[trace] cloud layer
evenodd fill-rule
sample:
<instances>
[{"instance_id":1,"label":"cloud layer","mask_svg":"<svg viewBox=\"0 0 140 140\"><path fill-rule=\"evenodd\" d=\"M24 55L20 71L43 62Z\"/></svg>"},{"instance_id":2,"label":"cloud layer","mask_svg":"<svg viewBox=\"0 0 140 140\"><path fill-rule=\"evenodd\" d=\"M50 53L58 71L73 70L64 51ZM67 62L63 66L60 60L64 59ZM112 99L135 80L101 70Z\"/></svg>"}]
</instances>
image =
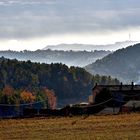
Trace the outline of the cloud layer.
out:
<instances>
[{"instance_id":1,"label":"cloud layer","mask_svg":"<svg viewBox=\"0 0 140 140\"><path fill-rule=\"evenodd\" d=\"M56 35L61 34L85 33L102 34L102 33L126 30L130 28L136 28L140 26L140 10L139 6L140 2L139 0L116 0L118 1L112 0L71 0L39 0L41 1L35 0L0 0L0 39L28 39L36 37L40 37Z\"/></svg>"}]
</instances>

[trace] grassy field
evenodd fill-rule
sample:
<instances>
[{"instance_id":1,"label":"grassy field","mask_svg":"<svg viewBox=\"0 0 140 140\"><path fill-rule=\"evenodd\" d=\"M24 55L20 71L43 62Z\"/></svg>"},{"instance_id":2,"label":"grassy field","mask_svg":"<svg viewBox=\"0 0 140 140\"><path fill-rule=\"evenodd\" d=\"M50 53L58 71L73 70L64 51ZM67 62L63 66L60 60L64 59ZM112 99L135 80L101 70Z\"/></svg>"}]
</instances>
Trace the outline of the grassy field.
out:
<instances>
[{"instance_id":1,"label":"grassy field","mask_svg":"<svg viewBox=\"0 0 140 140\"><path fill-rule=\"evenodd\" d=\"M0 120L0 140L53 140L140 140L140 114L122 114L124 115L104 116L93 116L85 117L87 116L75 117L71 117L51 118L38 118L22 119Z\"/></svg>"}]
</instances>

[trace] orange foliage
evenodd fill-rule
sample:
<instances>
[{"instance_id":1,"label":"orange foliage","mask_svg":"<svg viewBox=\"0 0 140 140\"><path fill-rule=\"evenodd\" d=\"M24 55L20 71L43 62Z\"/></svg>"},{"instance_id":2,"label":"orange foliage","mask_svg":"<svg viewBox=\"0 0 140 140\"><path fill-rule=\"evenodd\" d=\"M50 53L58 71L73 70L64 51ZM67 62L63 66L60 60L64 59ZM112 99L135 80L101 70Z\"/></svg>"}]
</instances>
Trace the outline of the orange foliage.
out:
<instances>
[{"instance_id":1,"label":"orange foliage","mask_svg":"<svg viewBox=\"0 0 140 140\"><path fill-rule=\"evenodd\" d=\"M23 91L23 93L22 91L20 95L21 101L28 103L30 103L34 102L36 98L31 92L27 91Z\"/></svg>"},{"instance_id":2,"label":"orange foliage","mask_svg":"<svg viewBox=\"0 0 140 140\"><path fill-rule=\"evenodd\" d=\"M53 90L48 90L50 89L45 88L45 92L48 98L48 104L51 110L52 109L56 109L56 105L57 99Z\"/></svg>"},{"instance_id":3,"label":"orange foliage","mask_svg":"<svg viewBox=\"0 0 140 140\"><path fill-rule=\"evenodd\" d=\"M3 94L7 96L12 96L14 94L14 90L13 87L9 86L11 85L6 85L3 89Z\"/></svg>"}]
</instances>

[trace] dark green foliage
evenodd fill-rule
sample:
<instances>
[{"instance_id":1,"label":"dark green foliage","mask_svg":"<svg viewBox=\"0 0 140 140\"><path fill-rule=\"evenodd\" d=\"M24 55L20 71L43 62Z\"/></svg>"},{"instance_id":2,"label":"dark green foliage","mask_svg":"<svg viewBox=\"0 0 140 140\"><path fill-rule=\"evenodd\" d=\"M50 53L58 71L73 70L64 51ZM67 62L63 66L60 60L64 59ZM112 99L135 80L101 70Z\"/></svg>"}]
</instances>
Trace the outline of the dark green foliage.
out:
<instances>
[{"instance_id":1,"label":"dark green foliage","mask_svg":"<svg viewBox=\"0 0 140 140\"><path fill-rule=\"evenodd\" d=\"M68 68L66 65L60 64L47 64L33 63L30 61L24 62L26 61L8 60L10 59L1 58L0 61L0 89L4 88L4 86L9 85L13 87L13 88L17 90L24 89L29 91L33 91L33 90L37 93L38 97L37 97L39 101L43 98L41 94L39 92L40 88L46 87L49 89L53 89L58 99L70 99L74 98L78 100L80 98L86 98L91 92L92 87L96 84L94 83L103 84L117 84L120 82L119 81L110 77L102 76L104 77L102 77L98 75L93 76L87 72L82 68L76 67L72 67Z\"/></svg>"}]
</instances>

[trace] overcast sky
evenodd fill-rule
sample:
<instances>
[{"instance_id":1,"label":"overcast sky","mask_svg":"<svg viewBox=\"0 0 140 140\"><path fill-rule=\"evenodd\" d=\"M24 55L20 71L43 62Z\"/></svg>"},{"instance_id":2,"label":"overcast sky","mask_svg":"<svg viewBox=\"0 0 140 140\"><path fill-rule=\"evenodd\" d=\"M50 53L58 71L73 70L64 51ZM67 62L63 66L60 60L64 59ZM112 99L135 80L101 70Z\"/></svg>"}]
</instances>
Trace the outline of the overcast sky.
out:
<instances>
[{"instance_id":1,"label":"overcast sky","mask_svg":"<svg viewBox=\"0 0 140 140\"><path fill-rule=\"evenodd\" d=\"M43 48L47 45L66 43L98 44L102 44L113 43L113 42L127 40L130 32L131 34L131 40L139 40L140 32L140 0L0 0L0 50L5 50L9 49L18 50L22 50L27 49L34 50Z\"/></svg>"}]
</instances>

